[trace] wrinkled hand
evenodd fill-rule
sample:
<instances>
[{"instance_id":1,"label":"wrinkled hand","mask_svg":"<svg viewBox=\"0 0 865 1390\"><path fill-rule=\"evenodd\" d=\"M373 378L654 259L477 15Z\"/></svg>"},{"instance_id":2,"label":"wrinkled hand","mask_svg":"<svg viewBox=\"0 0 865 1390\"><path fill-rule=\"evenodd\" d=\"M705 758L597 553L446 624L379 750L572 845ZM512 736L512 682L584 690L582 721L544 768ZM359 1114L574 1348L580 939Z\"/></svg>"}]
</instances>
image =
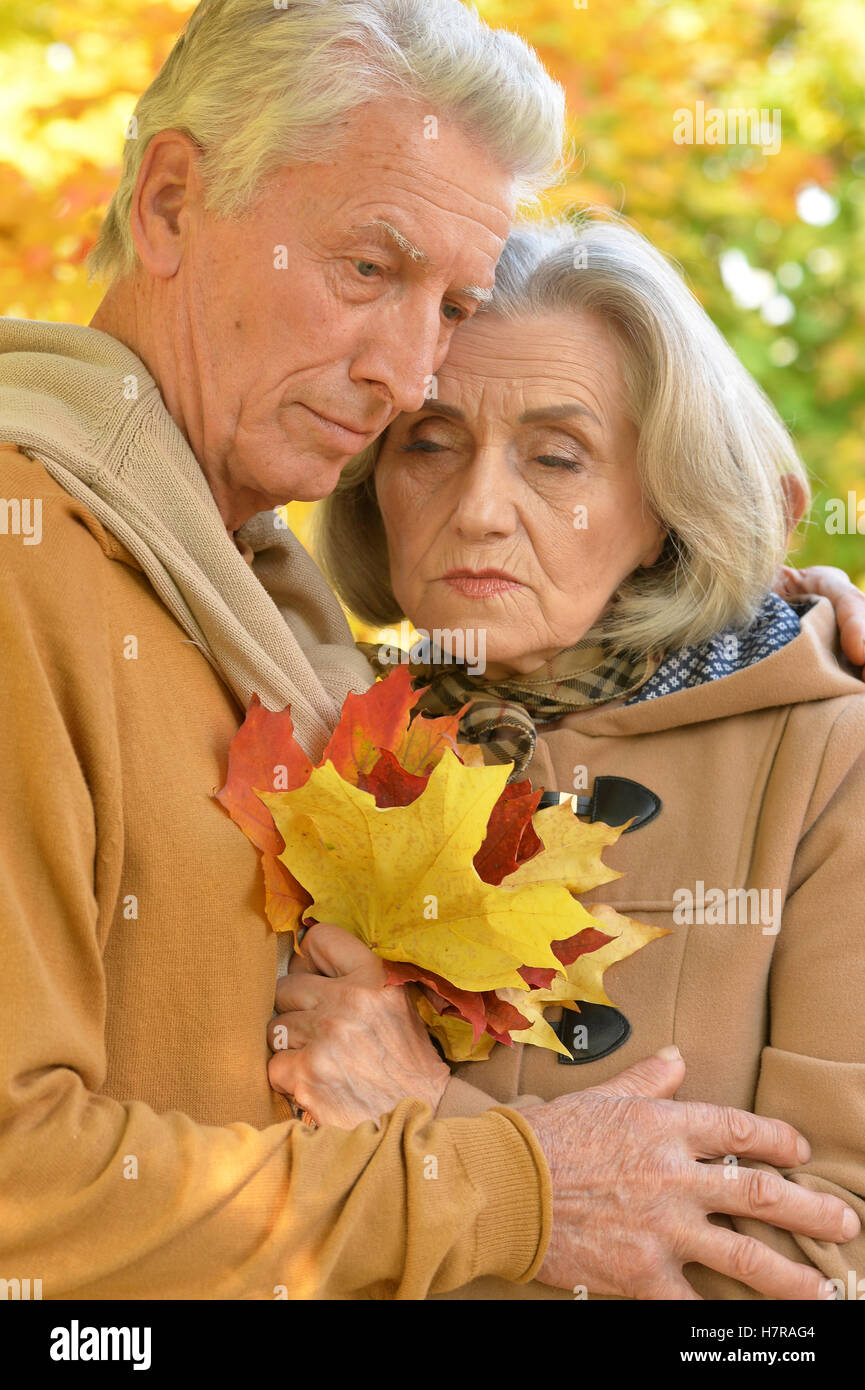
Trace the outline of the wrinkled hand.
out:
<instances>
[{"instance_id":1,"label":"wrinkled hand","mask_svg":"<svg viewBox=\"0 0 865 1390\"><path fill-rule=\"evenodd\" d=\"M536 1133L550 1168L553 1188L553 1228L551 1242L537 1278L548 1285L572 1289L581 1284L591 1293L652 1300L700 1298L682 1275L682 1266L693 1261L726 1274L773 1299L808 1300L834 1296L834 1286L809 1265L794 1263L757 1240L708 1222L708 1212L749 1217L820 1240L841 1243L858 1233L860 1223L852 1209L830 1194L812 1192L773 1173L737 1166L731 1181L725 1166L696 1161L733 1154L788 1169L808 1160L807 1142L788 1124L727 1107L671 1100L684 1078L685 1062L654 1056L633 1066L606 1083L522 1112ZM850 1230L841 1225L846 1212L852 1217Z\"/></svg>"},{"instance_id":2,"label":"wrinkled hand","mask_svg":"<svg viewBox=\"0 0 865 1390\"><path fill-rule=\"evenodd\" d=\"M279 980L276 995L277 1015L268 1027L268 1040L274 1053L268 1068L270 1083L275 1090L292 1096L318 1124L350 1129L368 1119L376 1123L406 1098L418 1098L436 1109L451 1073L434 1047L405 986L387 986L385 963L351 934L334 925L322 923L311 927L303 937L301 951L293 956L288 974Z\"/></svg>"},{"instance_id":3,"label":"wrinkled hand","mask_svg":"<svg viewBox=\"0 0 865 1390\"><path fill-rule=\"evenodd\" d=\"M856 668L865 666L865 594L855 586L842 569L826 566L814 566L799 570L783 566L776 580L775 592L786 599L810 594L827 597L834 606L841 648L848 661Z\"/></svg>"}]
</instances>

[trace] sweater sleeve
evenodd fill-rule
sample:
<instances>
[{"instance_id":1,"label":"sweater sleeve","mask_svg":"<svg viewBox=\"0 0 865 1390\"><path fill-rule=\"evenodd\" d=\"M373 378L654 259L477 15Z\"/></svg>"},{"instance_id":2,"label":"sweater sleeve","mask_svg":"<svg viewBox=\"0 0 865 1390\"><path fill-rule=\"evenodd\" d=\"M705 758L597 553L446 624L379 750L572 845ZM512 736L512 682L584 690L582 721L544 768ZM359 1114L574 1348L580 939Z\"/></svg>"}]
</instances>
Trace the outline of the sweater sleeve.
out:
<instances>
[{"instance_id":1,"label":"sweater sleeve","mask_svg":"<svg viewBox=\"0 0 865 1390\"><path fill-rule=\"evenodd\" d=\"M822 1242L755 1221L733 1218L733 1228L764 1242L791 1260L808 1263L843 1286L842 1298L865 1296L865 943L865 859L862 852L862 810L865 793L865 698L846 703L829 736L796 857L770 975L770 1040L762 1052L753 1112L786 1120L806 1136L812 1150L810 1161L782 1175L810 1190L837 1195L858 1213L864 1230L852 1240L841 1244ZM688 1279L704 1298L758 1299L763 1296L703 1266L689 1266ZM771 1171L768 1164L749 1165Z\"/></svg>"},{"instance_id":2,"label":"sweater sleeve","mask_svg":"<svg viewBox=\"0 0 865 1390\"><path fill-rule=\"evenodd\" d=\"M459 1077L452 1075L446 1086L436 1111L436 1118L443 1119L457 1116L466 1117L483 1114L499 1105L498 1101L488 1093ZM507 1102L509 1109L524 1110L544 1103L540 1097L526 1094L518 1096Z\"/></svg>"},{"instance_id":3,"label":"sweater sleeve","mask_svg":"<svg viewBox=\"0 0 865 1390\"><path fill-rule=\"evenodd\" d=\"M180 1112L158 1113L131 1095L123 1102L100 1093L106 1077L104 941L109 928L100 906L110 897L113 829L93 788L119 754L110 716L111 664L98 590L98 546L66 498L44 498L42 541L26 547L20 536L0 535L0 930L3 945L0 1004L0 1276L41 1278L44 1298L416 1298L463 1285L484 1272L523 1281L536 1271L548 1243L551 1206L547 1166L530 1128L518 1113L504 1109L466 1119L435 1120L419 1101L406 1100L376 1129L368 1123L349 1133L288 1122L259 1130L245 1122L206 1127Z\"/></svg>"}]
</instances>

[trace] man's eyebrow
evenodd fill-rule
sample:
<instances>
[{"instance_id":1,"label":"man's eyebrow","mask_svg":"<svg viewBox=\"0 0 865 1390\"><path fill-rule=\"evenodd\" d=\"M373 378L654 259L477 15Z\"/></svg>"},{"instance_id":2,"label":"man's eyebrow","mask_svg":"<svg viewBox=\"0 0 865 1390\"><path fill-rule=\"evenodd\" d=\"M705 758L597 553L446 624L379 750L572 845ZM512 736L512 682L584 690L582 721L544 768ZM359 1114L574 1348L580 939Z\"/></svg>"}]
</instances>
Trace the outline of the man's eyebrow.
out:
<instances>
[{"instance_id":1,"label":"man's eyebrow","mask_svg":"<svg viewBox=\"0 0 865 1390\"><path fill-rule=\"evenodd\" d=\"M418 264L425 266L430 266L430 259L428 255L417 247L400 231L384 219L373 219L366 223L352 226L349 230L350 234L364 234L372 232L383 233L402 251Z\"/></svg>"},{"instance_id":2,"label":"man's eyebrow","mask_svg":"<svg viewBox=\"0 0 865 1390\"><path fill-rule=\"evenodd\" d=\"M367 223L353 226L349 230L351 234L382 233L395 244L397 248L417 264L425 268L430 268L432 264L429 255L416 246L397 228L384 219L373 219ZM473 299L482 304L488 303L492 297L494 290L483 287L471 285L458 289L455 293Z\"/></svg>"},{"instance_id":3,"label":"man's eyebrow","mask_svg":"<svg viewBox=\"0 0 865 1390\"><path fill-rule=\"evenodd\" d=\"M519 418L518 424L532 424L569 418L575 416L586 416L591 419L601 428L601 423L593 411L581 404L575 402L560 405L541 408L525 411Z\"/></svg>"}]
</instances>

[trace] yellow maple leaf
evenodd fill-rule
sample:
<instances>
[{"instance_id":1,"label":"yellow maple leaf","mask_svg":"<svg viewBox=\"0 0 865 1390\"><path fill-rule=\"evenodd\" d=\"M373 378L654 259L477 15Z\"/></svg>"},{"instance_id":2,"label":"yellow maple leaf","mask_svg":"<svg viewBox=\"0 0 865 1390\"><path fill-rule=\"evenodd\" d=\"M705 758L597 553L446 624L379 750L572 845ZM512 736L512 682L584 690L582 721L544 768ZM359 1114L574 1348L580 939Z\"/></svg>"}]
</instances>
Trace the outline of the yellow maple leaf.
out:
<instances>
[{"instance_id":1,"label":"yellow maple leaf","mask_svg":"<svg viewBox=\"0 0 865 1390\"><path fill-rule=\"evenodd\" d=\"M502 880L502 886L514 886L552 881L557 881L574 893L582 893L623 876L603 863L600 856L602 849L616 842L622 833L622 827L611 827L601 822L586 823L578 820L573 811L570 800L555 806L543 809L534 815L532 823L545 848Z\"/></svg>"},{"instance_id":2,"label":"yellow maple leaf","mask_svg":"<svg viewBox=\"0 0 865 1390\"><path fill-rule=\"evenodd\" d=\"M515 1043L531 1044L555 1051L571 1059L571 1054L558 1038L553 1028L544 1017L544 1010L549 1004L561 1002L561 996L552 989L533 989L527 994L508 988L495 991L499 997L515 1005L523 1016L530 1020L530 1026L525 1029L512 1031L510 1035ZM567 981L557 976L552 983L559 984L567 991Z\"/></svg>"},{"instance_id":3,"label":"yellow maple leaf","mask_svg":"<svg viewBox=\"0 0 865 1390\"><path fill-rule=\"evenodd\" d=\"M589 909L596 924L614 938L596 951L584 954L566 968L567 983L570 988L569 997L587 1002L610 1005L611 1001L603 989L602 978L605 970L612 964L629 956L651 941L671 933L669 929L656 927L617 913L610 905L594 903ZM554 987L559 981L553 981Z\"/></svg>"},{"instance_id":4,"label":"yellow maple leaf","mask_svg":"<svg viewBox=\"0 0 865 1390\"><path fill-rule=\"evenodd\" d=\"M415 991L415 1005L419 1015L430 1032L440 1041L449 1060L458 1062L487 1060L496 1042L489 1034L482 1035L477 1044L473 1045L473 1028L466 1020L455 1016L438 1014L429 1000L422 991ZM521 992L512 991L515 995Z\"/></svg>"},{"instance_id":5,"label":"yellow maple leaf","mask_svg":"<svg viewBox=\"0 0 865 1390\"><path fill-rule=\"evenodd\" d=\"M330 763L314 770L304 785L286 793L258 793L269 809L287 847L279 857L312 896L311 915L349 930L384 959L413 963L470 992L509 987L525 992L529 988L517 971L526 965L563 971L550 943L568 939L592 924L591 917L563 883L551 881L490 885L482 880L471 863L484 838L491 811L507 780L510 764L468 769L447 749L420 796L406 807L378 808L373 796L344 781Z\"/></svg>"},{"instance_id":6,"label":"yellow maple leaf","mask_svg":"<svg viewBox=\"0 0 865 1390\"><path fill-rule=\"evenodd\" d=\"M510 1034L514 1041L544 1047L571 1057L544 1016L544 1009L550 1004L560 1004L565 1008L579 1010L577 1001L609 1005L613 1003L604 990L602 980L604 972L610 965L631 955L650 941L671 933L668 929L654 927L618 913L609 905L597 904L590 908L595 925L614 938L597 950L583 954L565 968L565 976L556 976L547 988L532 990L528 995L509 989L496 990L499 997L515 1005L523 1015L531 1020L531 1027Z\"/></svg>"}]
</instances>

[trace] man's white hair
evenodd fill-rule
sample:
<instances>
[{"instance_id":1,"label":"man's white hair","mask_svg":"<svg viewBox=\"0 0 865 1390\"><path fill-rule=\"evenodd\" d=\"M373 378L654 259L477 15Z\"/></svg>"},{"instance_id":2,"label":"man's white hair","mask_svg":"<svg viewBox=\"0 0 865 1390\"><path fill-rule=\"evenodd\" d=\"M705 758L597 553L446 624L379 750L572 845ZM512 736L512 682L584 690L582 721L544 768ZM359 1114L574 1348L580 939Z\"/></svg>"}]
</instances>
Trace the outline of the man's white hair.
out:
<instances>
[{"instance_id":1,"label":"man's white hair","mask_svg":"<svg viewBox=\"0 0 865 1390\"><path fill-rule=\"evenodd\" d=\"M563 174L564 94L526 42L511 32L487 28L475 10L456 0L201 0L157 76L138 101L125 146L122 174L88 264L92 278L114 279L133 271L137 257L128 225L138 171L151 138L162 129L180 129L200 145L207 207L225 218L243 214L263 182L285 165L320 160L339 151L342 120L367 100L392 94L413 98L428 106L430 115L451 117L488 149L492 159L514 175L519 200L527 205Z\"/></svg>"}]
</instances>

